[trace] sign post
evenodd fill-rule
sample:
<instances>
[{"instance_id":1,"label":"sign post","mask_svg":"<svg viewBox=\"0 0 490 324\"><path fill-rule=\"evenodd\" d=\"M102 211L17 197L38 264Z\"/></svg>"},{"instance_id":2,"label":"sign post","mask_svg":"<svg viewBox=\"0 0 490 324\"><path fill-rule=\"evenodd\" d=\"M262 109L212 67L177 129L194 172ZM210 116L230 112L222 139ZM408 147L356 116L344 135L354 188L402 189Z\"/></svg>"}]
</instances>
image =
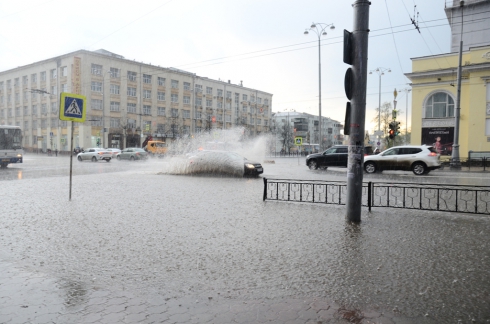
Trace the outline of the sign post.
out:
<instances>
[{"instance_id":1,"label":"sign post","mask_svg":"<svg viewBox=\"0 0 490 324\"><path fill-rule=\"evenodd\" d=\"M71 201L72 177L73 153L73 144L74 122L84 122L86 118L86 97L78 94L75 94L62 92L60 95L60 110L59 119L66 121L71 121L71 131L70 154L70 168L69 191L69 201Z\"/></svg>"},{"instance_id":2,"label":"sign post","mask_svg":"<svg viewBox=\"0 0 490 324\"><path fill-rule=\"evenodd\" d=\"M302 137L295 137L294 140L296 147L297 145L298 151L298 166L300 163L299 158L300 148L302 144L302 139L303 141Z\"/></svg>"}]
</instances>

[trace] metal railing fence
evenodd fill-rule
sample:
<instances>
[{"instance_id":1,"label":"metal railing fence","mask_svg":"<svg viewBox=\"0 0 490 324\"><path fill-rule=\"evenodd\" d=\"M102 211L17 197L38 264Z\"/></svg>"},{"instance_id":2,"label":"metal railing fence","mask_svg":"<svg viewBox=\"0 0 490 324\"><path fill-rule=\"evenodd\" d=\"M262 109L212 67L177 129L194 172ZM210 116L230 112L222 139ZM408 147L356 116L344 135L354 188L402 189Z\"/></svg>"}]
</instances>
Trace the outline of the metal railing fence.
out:
<instances>
[{"instance_id":1,"label":"metal railing fence","mask_svg":"<svg viewBox=\"0 0 490 324\"><path fill-rule=\"evenodd\" d=\"M490 215L490 186L475 186L432 184L373 182L364 182L362 190L362 206L368 207L370 212L372 207L384 207L439 211ZM286 179L270 179L264 178L263 200L326 204L345 205L347 200L347 183L343 181L290 180Z\"/></svg>"}]
</instances>

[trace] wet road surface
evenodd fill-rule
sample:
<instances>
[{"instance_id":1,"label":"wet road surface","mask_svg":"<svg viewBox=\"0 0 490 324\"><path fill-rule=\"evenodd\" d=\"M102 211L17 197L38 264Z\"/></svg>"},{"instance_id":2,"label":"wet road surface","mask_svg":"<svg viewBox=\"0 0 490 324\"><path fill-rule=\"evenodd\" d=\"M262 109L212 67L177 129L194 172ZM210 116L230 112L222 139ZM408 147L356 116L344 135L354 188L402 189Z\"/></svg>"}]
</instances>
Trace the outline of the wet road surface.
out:
<instances>
[{"instance_id":1,"label":"wet road surface","mask_svg":"<svg viewBox=\"0 0 490 324\"><path fill-rule=\"evenodd\" d=\"M77 164L74 172L72 202L68 202L68 177L59 174L64 167L53 168L45 175L35 176L24 163L21 181L2 181L2 219L0 226L0 323L347 323L485 323L490 321L490 222L489 217L408 210L374 209L370 214L364 209L360 226L344 222L345 208L341 206L262 202L263 180L212 176L189 176L161 174L167 169L165 160L154 160L147 163L123 164L102 162ZM299 178L346 177L340 172L311 172L294 160L277 161L273 164L264 164L266 177L290 178L299 174Z\"/></svg>"}]
</instances>

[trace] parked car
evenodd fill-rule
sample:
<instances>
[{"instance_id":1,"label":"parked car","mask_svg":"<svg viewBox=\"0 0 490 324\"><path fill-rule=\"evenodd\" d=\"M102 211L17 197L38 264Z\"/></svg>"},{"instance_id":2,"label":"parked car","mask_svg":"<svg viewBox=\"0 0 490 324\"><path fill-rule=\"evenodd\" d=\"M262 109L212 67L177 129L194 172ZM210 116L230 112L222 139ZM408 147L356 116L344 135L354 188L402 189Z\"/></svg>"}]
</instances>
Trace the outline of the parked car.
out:
<instances>
[{"instance_id":1,"label":"parked car","mask_svg":"<svg viewBox=\"0 0 490 324\"><path fill-rule=\"evenodd\" d=\"M109 163L112 157L112 153L109 151L105 149L101 148L89 148L77 154L77 160L81 162L85 160L91 160L92 162L96 162L102 160L104 160Z\"/></svg>"},{"instance_id":2,"label":"parked car","mask_svg":"<svg viewBox=\"0 0 490 324\"><path fill-rule=\"evenodd\" d=\"M364 162L364 168L367 173L371 173L380 172L386 170L398 170L411 171L416 175L428 174L432 170L441 168L440 155L434 147L423 145L421 146L399 146L390 148L378 154L365 157Z\"/></svg>"},{"instance_id":3,"label":"parked car","mask_svg":"<svg viewBox=\"0 0 490 324\"><path fill-rule=\"evenodd\" d=\"M126 148L116 155L117 160L132 160L130 161L139 160L147 160L148 158L148 154L144 149L140 148L134 148L129 147L131 148Z\"/></svg>"},{"instance_id":4,"label":"parked car","mask_svg":"<svg viewBox=\"0 0 490 324\"><path fill-rule=\"evenodd\" d=\"M116 157L118 153L121 153L121 150L116 148L107 148L106 150L110 151L112 154L112 158L116 158Z\"/></svg>"},{"instance_id":5,"label":"parked car","mask_svg":"<svg viewBox=\"0 0 490 324\"><path fill-rule=\"evenodd\" d=\"M261 164L257 162L250 161L237 153L229 151L213 151L203 150L188 154L188 160L187 171L190 173L218 173L242 176L257 176L263 173L263 168Z\"/></svg>"}]
</instances>

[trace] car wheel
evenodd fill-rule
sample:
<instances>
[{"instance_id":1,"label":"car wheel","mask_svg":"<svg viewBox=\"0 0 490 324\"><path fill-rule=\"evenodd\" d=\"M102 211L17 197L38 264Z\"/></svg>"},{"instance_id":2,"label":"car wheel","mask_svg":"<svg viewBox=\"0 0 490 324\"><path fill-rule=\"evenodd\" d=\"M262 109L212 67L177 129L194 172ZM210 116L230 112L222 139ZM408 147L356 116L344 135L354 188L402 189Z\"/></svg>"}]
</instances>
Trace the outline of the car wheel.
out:
<instances>
[{"instance_id":1,"label":"car wheel","mask_svg":"<svg viewBox=\"0 0 490 324\"><path fill-rule=\"evenodd\" d=\"M82 162L82 160L81 156L79 156L77 157L78 161Z\"/></svg>"},{"instance_id":2,"label":"car wheel","mask_svg":"<svg viewBox=\"0 0 490 324\"><path fill-rule=\"evenodd\" d=\"M412 166L412 170L415 175L422 175L426 173L426 168L425 164L421 163L422 162L417 162Z\"/></svg>"},{"instance_id":3,"label":"car wheel","mask_svg":"<svg viewBox=\"0 0 490 324\"><path fill-rule=\"evenodd\" d=\"M92 156L92 160L91 158L92 162L97 162L97 158L94 156L93 158Z\"/></svg>"},{"instance_id":4,"label":"car wheel","mask_svg":"<svg viewBox=\"0 0 490 324\"><path fill-rule=\"evenodd\" d=\"M136 160L135 159L134 156L131 156L130 159L132 161Z\"/></svg>"},{"instance_id":5,"label":"car wheel","mask_svg":"<svg viewBox=\"0 0 490 324\"><path fill-rule=\"evenodd\" d=\"M110 162L112 160L110 159L106 159L106 162Z\"/></svg>"},{"instance_id":6,"label":"car wheel","mask_svg":"<svg viewBox=\"0 0 490 324\"><path fill-rule=\"evenodd\" d=\"M318 165L316 160L311 160L310 162L309 160L308 166L310 170L314 170L318 169Z\"/></svg>"},{"instance_id":7,"label":"car wheel","mask_svg":"<svg viewBox=\"0 0 490 324\"><path fill-rule=\"evenodd\" d=\"M122 157L118 156L115 158L119 161L122 159L120 158Z\"/></svg>"},{"instance_id":8,"label":"car wheel","mask_svg":"<svg viewBox=\"0 0 490 324\"><path fill-rule=\"evenodd\" d=\"M376 169L376 164L373 162L366 162L364 168L367 173L375 173L377 168Z\"/></svg>"}]
</instances>

